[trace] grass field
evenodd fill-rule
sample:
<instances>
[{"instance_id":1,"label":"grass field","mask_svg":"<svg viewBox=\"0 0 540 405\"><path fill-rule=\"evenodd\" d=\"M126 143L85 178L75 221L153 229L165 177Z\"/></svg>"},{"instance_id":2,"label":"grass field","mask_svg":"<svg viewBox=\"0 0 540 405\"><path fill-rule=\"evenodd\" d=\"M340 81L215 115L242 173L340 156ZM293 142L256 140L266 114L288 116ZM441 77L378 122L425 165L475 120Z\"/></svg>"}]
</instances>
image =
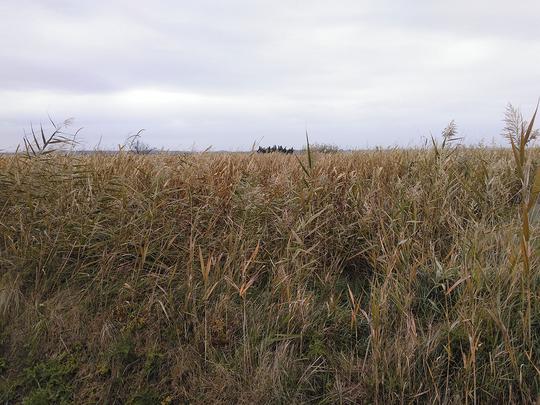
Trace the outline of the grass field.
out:
<instances>
[{"instance_id":1,"label":"grass field","mask_svg":"<svg viewBox=\"0 0 540 405\"><path fill-rule=\"evenodd\" d=\"M525 128L514 139L515 149L464 148L443 144L412 150L388 150L328 154L312 152L298 155L219 154L205 153L181 156L120 154L0 156L0 403L162 403L534 403L540 396L540 289L535 174L540 152L529 144Z\"/></svg>"}]
</instances>

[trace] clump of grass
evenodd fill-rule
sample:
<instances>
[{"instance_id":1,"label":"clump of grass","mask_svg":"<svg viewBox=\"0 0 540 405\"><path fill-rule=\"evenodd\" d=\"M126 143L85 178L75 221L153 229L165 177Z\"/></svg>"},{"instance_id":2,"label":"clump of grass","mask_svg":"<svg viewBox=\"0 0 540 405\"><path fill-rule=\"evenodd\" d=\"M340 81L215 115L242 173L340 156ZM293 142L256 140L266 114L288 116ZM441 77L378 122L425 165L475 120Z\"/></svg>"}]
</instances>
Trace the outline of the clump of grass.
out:
<instances>
[{"instance_id":1,"label":"clump of grass","mask_svg":"<svg viewBox=\"0 0 540 405\"><path fill-rule=\"evenodd\" d=\"M77 368L77 364L76 359L72 356L63 353L56 358L52 358L24 368L21 375L13 381L11 386L5 380L0 385L1 390L0 395L0 400L6 403L10 403L18 398L23 404L35 405L52 403L63 404L67 404L72 402L73 388L73 377Z\"/></svg>"},{"instance_id":2,"label":"clump of grass","mask_svg":"<svg viewBox=\"0 0 540 405\"><path fill-rule=\"evenodd\" d=\"M83 403L189 403L193 402L288 403L318 402L329 403L533 403L540 393L540 288L536 202L540 189L537 171L538 149L532 145L534 122L513 121L509 149L457 147L457 128L452 124L430 147L327 154L307 149L307 155L202 153L183 156L132 153L73 155L49 154L47 158L28 159L26 154L0 156L0 385L4 401L38 400Z\"/></svg>"}]
</instances>

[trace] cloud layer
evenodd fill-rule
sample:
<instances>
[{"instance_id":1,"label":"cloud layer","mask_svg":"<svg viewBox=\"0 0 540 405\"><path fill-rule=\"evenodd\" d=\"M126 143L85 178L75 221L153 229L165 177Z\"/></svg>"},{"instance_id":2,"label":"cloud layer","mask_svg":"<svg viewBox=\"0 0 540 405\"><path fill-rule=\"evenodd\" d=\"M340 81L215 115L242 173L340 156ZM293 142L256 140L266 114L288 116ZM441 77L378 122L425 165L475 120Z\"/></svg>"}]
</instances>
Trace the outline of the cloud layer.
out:
<instances>
[{"instance_id":1,"label":"cloud layer","mask_svg":"<svg viewBox=\"0 0 540 405\"><path fill-rule=\"evenodd\" d=\"M430 131L437 133L453 118L471 143L498 136L505 104L510 101L530 112L539 95L540 36L535 27L540 5L537 1L522 1L516 6L504 1L425 1L407 2L343 0L333 1L232 0L224 1L106 1L26 0L0 3L4 24L0 26L0 149L14 149L31 122L47 121L48 114L59 120L75 116L87 148L101 140L108 148L122 142L127 135L145 127L145 142L175 150L213 145L215 149L247 149L256 141L299 146L306 127L315 141L335 143L345 147L419 144Z\"/></svg>"}]
</instances>

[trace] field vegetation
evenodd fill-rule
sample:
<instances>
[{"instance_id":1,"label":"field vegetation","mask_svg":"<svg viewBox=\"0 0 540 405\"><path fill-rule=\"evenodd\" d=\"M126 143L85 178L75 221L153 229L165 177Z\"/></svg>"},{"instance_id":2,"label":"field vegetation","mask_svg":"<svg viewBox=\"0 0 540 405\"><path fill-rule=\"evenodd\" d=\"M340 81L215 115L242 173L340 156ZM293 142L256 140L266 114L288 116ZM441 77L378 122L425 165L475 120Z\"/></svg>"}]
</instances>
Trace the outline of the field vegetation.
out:
<instances>
[{"instance_id":1,"label":"field vegetation","mask_svg":"<svg viewBox=\"0 0 540 405\"><path fill-rule=\"evenodd\" d=\"M182 155L120 153L83 155L29 151L0 157L0 403L128 403L137 404L212 403L534 403L540 396L540 287L537 198L540 182L535 174L540 153L533 145L534 129L512 108L507 115L509 148L477 148L458 146L455 126L449 126L442 138L423 148L324 153L309 149L295 155L205 153Z\"/></svg>"}]
</instances>

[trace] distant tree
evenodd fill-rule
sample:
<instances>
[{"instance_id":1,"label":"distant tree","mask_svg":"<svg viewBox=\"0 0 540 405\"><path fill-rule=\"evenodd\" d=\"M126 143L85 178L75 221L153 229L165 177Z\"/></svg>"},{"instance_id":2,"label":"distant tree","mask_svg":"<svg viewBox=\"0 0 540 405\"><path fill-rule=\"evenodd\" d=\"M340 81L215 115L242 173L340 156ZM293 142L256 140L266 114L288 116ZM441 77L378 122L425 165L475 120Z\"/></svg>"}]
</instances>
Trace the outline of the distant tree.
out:
<instances>
[{"instance_id":1,"label":"distant tree","mask_svg":"<svg viewBox=\"0 0 540 405\"><path fill-rule=\"evenodd\" d=\"M265 147L259 147L256 153L276 153L289 154L293 154L295 150L291 147L292 148L287 148L280 145L279 146L273 145L275 146L263 148Z\"/></svg>"},{"instance_id":2,"label":"distant tree","mask_svg":"<svg viewBox=\"0 0 540 405\"><path fill-rule=\"evenodd\" d=\"M339 147L337 145L321 143L314 143L316 144L311 144L310 147L311 151L328 154L332 153L336 153L340 151Z\"/></svg>"},{"instance_id":3,"label":"distant tree","mask_svg":"<svg viewBox=\"0 0 540 405\"><path fill-rule=\"evenodd\" d=\"M130 152L140 155L144 155L149 154L156 150L150 146L142 141L141 135L144 130L145 129L141 129L135 134L128 137L125 143L125 145Z\"/></svg>"}]
</instances>

